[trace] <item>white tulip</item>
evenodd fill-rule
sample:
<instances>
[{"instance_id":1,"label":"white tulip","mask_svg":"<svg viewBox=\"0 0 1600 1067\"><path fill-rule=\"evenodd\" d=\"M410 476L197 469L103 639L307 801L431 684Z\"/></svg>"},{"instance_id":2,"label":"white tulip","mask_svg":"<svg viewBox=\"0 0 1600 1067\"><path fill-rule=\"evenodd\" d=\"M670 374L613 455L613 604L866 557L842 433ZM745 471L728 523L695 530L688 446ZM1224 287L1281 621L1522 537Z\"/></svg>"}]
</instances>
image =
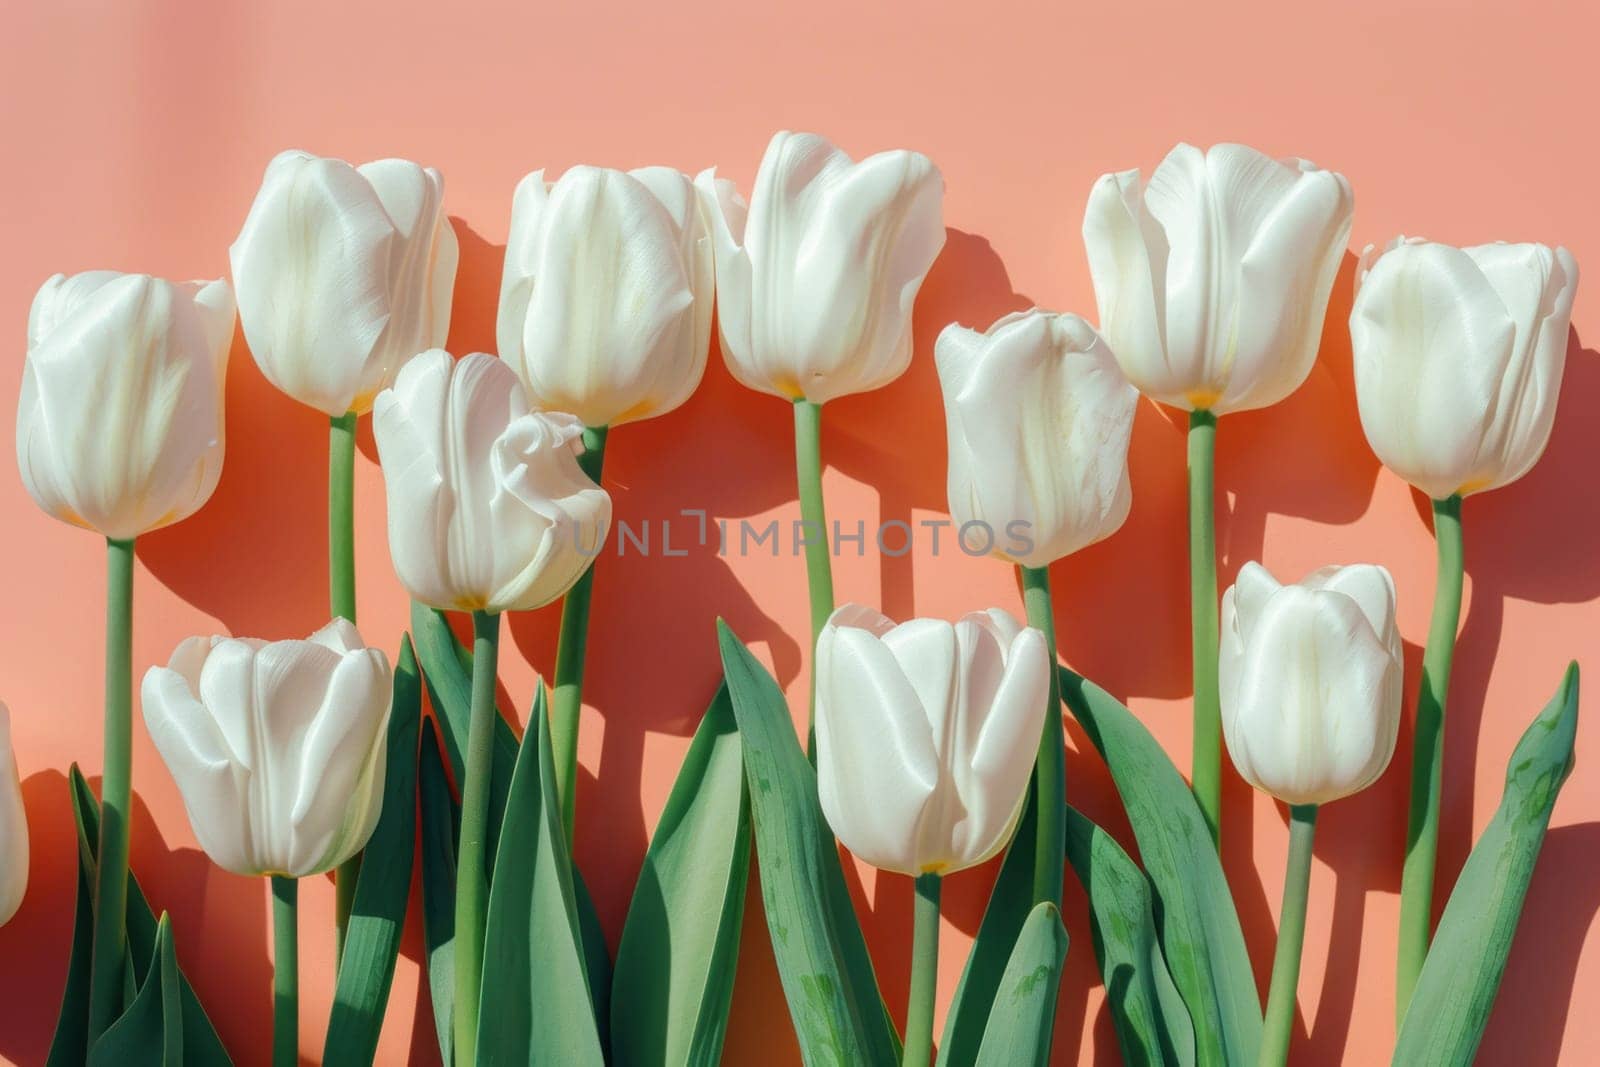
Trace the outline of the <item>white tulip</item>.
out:
<instances>
[{"instance_id":1,"label":"white tulip","mask_svg":"<svg viewBox=\"0 0 1600 1067\"><path fill-rule=\"evenodd\" d=\"M443 183L439 172L404 160L386 159L358 166L288 150L273 159L230 255L245 338L265 377L286 394L333 417L368 411L377 393L392 383L404 363L419 353L446 343L459 245L442 207Z\"/></svg>"},{"instance_id":2,"label":"white tulip","mask_svg":"<svg viewBox=\"0 0 1600 1067\"><path fill-rule=\"evenodd\" d=\"M1296 584L1280 585L1262 565L1247 562L1222 600L1219 670L1222 724L1228 749L1236 769L1252 785L1292 805L1320 804L1357 792L1374 782L1386 768L1395 748L1401 710L1403 675L1402 645L1395 621L1395 591L1389 572L1377 565L1323 567Z\"/></svg>"},{"instance_id":3,"label":"white tulip","mask_svg":"<svg viewBox=\"0 0 1600 1067\"><path fill-rule=\"evenodd\" d=\"M382 806L392 683L391 667L381 651L367 648L352 623L338 617L307 639L275 642L221 637L188 638L176 648L167 666L150 668L142 684L142 703L147 729L182 794L196 840L216 864L236 874L305 877L329 871L361 849L373 832Z\"/></svg>"},{"instance_id":4,"label":"white tulip","mask_svg":"<svg viewBox=\"0 0 1600 1067\"><path fill-rule=\"evenodd\" d=\"M0 702L0 927L8 922L16 913L26 892L29 872L29 834L20 786L20 777L12 745L9 709Z\"/></svg>"},{"instance_id":5,"label":"white tulip","mask_svg":"<svg viewBox=\"0 0 1600 1067\"><path fill-rule=\"evenodd\" d=\"M763 158L748 207L730 183L704 171L696 181L706 201L716 248L718 314L724 355L732 375L751 389L817 403L887 385L906 370L912 354L911 323L914 298L945 240L942 218L943 179L928 157L909 151L884 151L856 163L821 136L781 131L773 137Z\"/></svg>"},{"instance_id":6,"label":"white tulip","mask_svg":"<svg viewBox=\"0 0 1600 1067\"><path fill-rule=\"evenodd\" d=\"M1384 464L1435 499L1497 488L1524 476L1541 456L1549 439L1564 368L1571 310L1578 279L1577 263L1564 247L1498 243L1466 248L1399 238L1380 253L1369 247L1363 255L1350 322L1359 413L1367 438Z\"/></svg>"},{"instance_id":7,"label":"white tulip","mask_svg":"<svg viewBox=\"0 0 1600 1067\"><path fill-rule=\"evenodd\" d=\"M820 805L836 836L858 857L880 868L911 875L946 874L982 863L1004 847L1016 826L1040 742L1053 659L1039 630L1023 628L1004 611L975 612L955 623L921 618L900 625L860 605L844 605L832 614L818 638L816 653L816 733Z\"/></svg>"},{"instance_id":8,"label":"white tulip","mask_svg":"<svg viewBox=\"0 0 1600 1067\"><path fill-rule=\"evenodd\" d=\"M1100 312L1100 328L1127 376L1141 392L1163 403L1221 414L1267 406L1285 398L1305 380L1316 358L1330 291L1347 244L1354 200L1346 178L1298 159L1277 161L1245 146L1222 144L1205 151L1179 143L1145 182L1137 169L1107 174L1095 182L1082 228Z\"/></svg>"},{"instance_id":9,"label":"white tulip","mask_svg":"<svg viewBox=\"0 0 1600 1067\"><path fill-rule=\"evenodd\" d=\"M934 357L943 391L949 442L948 498L952 517L960 528L974 522L986 528L998 556L1027 567L1041 567L1115 533L1130 512L1131 496L1127 459L1137 394L1120 371L1108 346L1082 318L1036 310L1006 316L982 333L952 323L939 335Z\"/></svg>"},{"instance_id":10,"label":"white tulip","mask_svg":"<svg viewBox=\"0 0 1600 1067\"><path fill-rule=\"evenodd\" d=\"M536 409L569 412L591 427L612 426L664 414L685 402L701 381L709 349L715 279L712 250L702 206L691 179L676 170L656 166L628 172L584 166L572 168L551 185L540 171L523 178L514 195L497 322L499 354L515 369Z\"/></svg>"},{"instance_id":11,"label":"white tulip","mask_svg":"<svg viewBox=\"0 0 1600 1067\"><path fill-rule=\"evenodd\" d=\"M32 303L16 428L17 456L23 484L40 508L57 518L121 541L184 519L209 500L220 476L224 450L223 389L235 318L234 299L223 281L177 284L144 275L94 271L71 276L57 275L45 282Z\"/></svg>"},{"instance_id":12,"label":"white tulip","mask_svg":"<svg viewBox=\"0 0 1600 1067\"><path fill-rule=\"evenodd\" d=\"M390 548L397 574L413 598L438 609L496 612L537 608L562 596L590 566L608 533L611 498L579 468L582 426L574 416L562 413L532 413L514 373L503 360L479 352L455 361L443 350L433 350L407 364L393 388L380 395L374 409L374 430L387 490Z\"/></svg>"}]
</instances>

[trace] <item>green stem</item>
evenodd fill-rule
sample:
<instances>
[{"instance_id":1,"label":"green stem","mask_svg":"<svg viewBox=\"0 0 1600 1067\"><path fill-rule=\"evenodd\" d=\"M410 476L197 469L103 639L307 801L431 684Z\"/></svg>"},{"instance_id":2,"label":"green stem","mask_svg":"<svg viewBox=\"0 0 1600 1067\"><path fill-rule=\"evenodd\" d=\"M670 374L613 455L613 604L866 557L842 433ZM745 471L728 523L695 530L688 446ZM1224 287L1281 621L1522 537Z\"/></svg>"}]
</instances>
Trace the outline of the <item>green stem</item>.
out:
<instances>
[{"instance_id":1,"label":"green stem","mask_svg":"<svg viewBox=\"0 0 1600 1067\"><path fill-rule=\"evenodd\" d=\"M816 639L835 607L828 532L821 481L820 435L822 405L801 398L794 401L797 481L805 541L805 552L811 620L811 667L807 743L807 754L815 761L815 711L816 689L815 657Z\"/></svg>"},{"instance_id":2,"label":"green stem","mask_svg":"<svg viewBox=\"0 0 1600 1067\"><path fill-rule=\"evenodd\" d=\"M940 918L941 876L926 872L915 879L914 928L909 992L902 1063L904 1067L928 1067L932 1053L932 1034L938 964L938 945Z\"/></svg>"},{"instance_id":3,"label":"green stem","mask_svg":"<svg viewBox=\"0 0 1600 1067\"><path fill-rule=\"evenodd\" d=\"M1220 842L1221 739L1218 676L1219 629L1214 516L1214 454L1217 417L1207 410L1191 412L1188 439L1188 499L1192 634L1193 714L1192 787L1215 844Z\"/></svg>"},{"instance_id":4,"label":"green stem","mask_svg":"<svg viewBox=\"0 0 1600 1067\"><path fill-rule=\"evenodd\" d=\"M1065 803L1064 735L1058 672L1055 668L1056 646L1051 595L1047 568L1020 567L1028 624L1043 633L1051 660L1048 705L1036 764L1037 832L1035 852L1033 903L1047 901L1060 907L1065 863L1064 849L1065 837L1064 807Z\"/></svg>"},{"instance_id":5,"label":"green stem","mask_svg":"<svg viewBox=\"0 0 1600 1067\"><path fill-rule=\"evenodd\" d=\"M1437 548L1437 567L1435 596L1416 711L1407 848L1402 877L1396 996L1397 1021L1403 1019L1430 944L1442 768L1444 715L1455 642L1460 615L1464 569L1460 495L1434 501L1434 526Z\"/></svg>"},{"instance_id":6,"label":"green stem","mask_svg":"<svg viewBox=\"0 0 1600 1067\"><path fill-rule=\"evenodd\" d=\"M472 615L475 633L470 716L462 797L455 910L455 970L454 1039L456 1063L474 1065L481 983L488 884L486 847L493 750L497 713L495 703L500 614L475 611Z\"/></svg>"},{"instance_id":7,"label":"green stem","mask_svg":"<svg viewBox=\"0 0 1600 1067\"><path fill-rule=\"evenodd\" d=\"M132 590L135 553L134 540L108 540L103 763L89 1014L89 1045L123 1013L126 943L125 924L129 855L129 816L131 804L131 652Z\"/></svg>"},{"instance_id":8,"label":"green stem","mask_svg":"<svg viewBox=\"0 0 1600 1067\"><path fill-rule=\"evenodd\" d=\"M298 1063L298 926L297 911L298 881L293 878L275 875L270 878L273 900L274 956L273 1067L295 1067Z\"/></svg>"},{"instance_id":9,"label":"green stem","mask_svg":"<svg viewBox=\"0 0 1600 1067\"><path fill-rule=\"evenodd\" d=\"M569 591L563 601L555 671L555 682L551 702L551 736L554 759L555 787L561 802L563 821L569 844L574 836L577 754L587 637L595 567L592 563ZM583 435L585 451L579 458L580 467L591 480L599 485L603 466L607 427L585 428Z\"/></svg>"},{"instance_id":10,"label":"green stem","mask_svg":"<svg viewBox=\"0 0 1600 1067\"><path fill-rule=\"evenodd\" d=\"M354 622L356 617L353 501L353 483L357 414L353 411L330 419L328 496L330 613ZM343 945L361 864L361 853L357 852L336 869L335 907L336 945L335 968L342 962Z\"/></svg>"},{"instance_id":11,"label":"green stem","mask_svg":"<svg viewBox=\"0 0 1600 1067\"><path fill-rule=\"evenodd\" d=\"M1303 943L1314 833L1318 807L1313 804L1290 806L1290 840L1278 936L1258 1060L1259 1067L1281 1067L1286 1063L1292 1032Z\"/></svg>"}]
</instances>

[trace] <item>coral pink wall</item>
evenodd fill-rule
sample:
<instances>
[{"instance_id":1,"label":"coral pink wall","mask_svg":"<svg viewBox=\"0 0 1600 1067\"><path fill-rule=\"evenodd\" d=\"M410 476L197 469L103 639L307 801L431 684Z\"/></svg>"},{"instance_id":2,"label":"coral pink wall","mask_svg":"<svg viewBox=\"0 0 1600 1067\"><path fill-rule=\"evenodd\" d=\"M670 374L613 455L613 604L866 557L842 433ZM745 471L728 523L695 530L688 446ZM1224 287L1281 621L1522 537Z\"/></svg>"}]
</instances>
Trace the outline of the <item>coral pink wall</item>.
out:
<instances>
[{"instance_id":1,"label":"coral pink wall","mask_svg":"<svg viewBox=\"0 0 1600 1067\"><path fill-rule=\"evenodd\" d=\"M10 5L0 17L0 202L6 205L0 273L0 332L10 339L0 410L14 411L29 298L48 273L98 267L217 277L268 158L290 145L356 160L400 154L441 168L462 253L451 348L488 348L513 184L528 170L576 164L718 166L747 190L768 135L779 126L824 131L856 154L898 145L925 150L945 170L949 240L919 302L914 369L891 388L828 407L825 447L830 514L848 523L941 517L945 459L931 339L951 319L977 325L1028 304L1093 312L1079 229L1085 193L1100 171L1155 163L1173 142L1234 139L1343 170L1357 191L1354 249L1402 230L1463 244L1498 238L1563 242L1600 279L1593 39L1600 23L1591 4L1523 3L1469 14L1440 0L1174 6L1031 4L740 3L434 4L120 2ZM1594 479L1600 448L1600 280L1580 287L1564 395L1549 454L1528 479L1466 506L1468 594L1448 729L1442 873L1452 877L1496 804L1507 754L1571 656L1600 671L1600 501ZM718 669L711 621L719 613L764 650L801 707L807 608L799 559L728 558L695 547L682 559L604 558L597 583L576 849L614 944L646 842ZM0 473L0 696L10 703L35 844L32 885L20 915L0 933L0 1060L38 1064L48 1041L70 935L74 850L63 771L73 759L98 774L103 557L97 538L48 520L29 503L7 458ZM228 378L228 464L210 507L139 544L134 661L141 672L191 632L300 636L325 620L324 421L271 390L238 342ZM1365 448L1353 405L1347 332L1352 260L1346 259L1317 368L1296 396L1276 408L1223 421L1218 462L1223 580L1257 556L1286 577L1332 561L1379 560L1396 573L1412 689L1432 591L1432 543L1419 500ZM1054 568L1065 659L1129 701L1185 765L1188 741L1182 430L1162 411L1143 406L1135 432L1134 513L1116 538ZM1306 1065L1387 1061L1408 740L1374 789L1325 811L1317 848L1294 1053ZM1600 794L1592 716L1579 732L1579 768L1559 803L1485 1049L1484 1063L1594 1063L1600 1039L1572 1008L1600 997L1600 945L1589 929L1600 898ZM140 725L135 730L135 868L158 905L173 911L181 957L241 1063L265 1063L270 999L266 885L218 872L195 847L178 795ZM788 406L737 387L714 359L700 394L676 414L614 433L605 478L622 519L660 519L692 506L729 519L796 516ZM893 613L953 615L991 603L1021 609L1011 572L998 562L928 552L899 559L847 552L836 566L838 592ZM1260 979L1269 965L1286 835L1284 812L1229 778L1224 854ZM750 909L727 1062L796 1062L764 926ZM360 620L368 639L393 648L407 615L386 554L382 483L365 423L357 479ZM1114 1040L1094 970L1081 892L1067 899L1072 948L1057 1025L1059 1062L1115 1062ZM891 1004L905 998L910 882L861 870L857 899ZM317 1055L330 994L332 884L319 879L303 890L304 1053ZM435 1057L413 930L395 983L383 1058ZM509 701L525 715L535 673L552 669L556 613L513 619L502 678ZM949 888L940 1002L950 994L993 869L958 876ZM1104 772L1074 729L1070 794L1127 839Z\"/></svg>"}]
</instances>

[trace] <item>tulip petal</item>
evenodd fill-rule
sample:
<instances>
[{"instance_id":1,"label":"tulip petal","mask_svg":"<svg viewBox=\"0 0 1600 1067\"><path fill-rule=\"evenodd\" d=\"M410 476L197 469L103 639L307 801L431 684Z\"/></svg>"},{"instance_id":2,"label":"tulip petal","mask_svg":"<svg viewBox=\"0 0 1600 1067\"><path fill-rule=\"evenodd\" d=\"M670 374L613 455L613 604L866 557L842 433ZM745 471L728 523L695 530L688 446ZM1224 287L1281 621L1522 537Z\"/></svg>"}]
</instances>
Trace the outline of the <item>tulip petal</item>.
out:
<instances>
[{"instance_id":1,"label":"tulip petal","mask_svg":"<svg viewBox=\"0 0 1600 1067\"><path fill-rule=\"evenodd\" d=\"M390 323L393 290L389 272L399 236L372 183L348 163L285 151L269 164L261 189L230 252L240 316L251 351L266 377L283 391L331 416L343 416L366 388L366 365Z\"/></svg>"},{"instance_id":2,"label":"tulip petal","mask_svg":"<svg viewBox=\"0 0 1600 1067\"><path fill-rule=\"evenodd\" d=\"M1471 257L1499 295L1517 330L1510 364L1498 384L1493 413L1474 464L1477 480L1487 489L1504 485L1523 476L1542 455L1552 428L1564 369L1571 308L1577 281L1577 265L1568 251L1533 244L1511 245L1503 243L1462 249Z\"/></svg>"},{"instance_id":3,"label":"tulip petal","mask_svg":"<svg viewBox=\"0 0 1600 1067\"><path fill-rule=\"evenodd\" d=\"M356 171L370 183L389 219L395 235L388 248L389 259L387 267L389 320L365 362L360 391L351 403L354 410L365 411L378 392L393 382L403 364L421 352L443 345L448 331L449 297L454 282L456 246L453 230L442 212L443 181L438 171L401 159L387 159L361 165Z\"/></svg>"},{"instance_id":4,"label":"tulip petal","mask_svg":"<svg viewBox=\"0 0 1600 1067\"><path fill-rule=\"evenodd\" d=\"M164 763L180 786L189 820L197 841L214 862L235 874L258 875L258 849L247 802L252 776L216 720L197 697L195 683L210 647L210 640L190 638L174 654L175 665L182 656L182 667L152 667L145 675L141 689L141 703L147 729Z\"/></svg>"},{"instance_id":5,"label":"tulip petal","mask_svg":"<svg viewBox=\"0 0 1600 1067\"><path fill-rule=\"evenodd\" d=\"M29 350L19 402L17 430L19 468L29 493L46 512L116 539L126 539L181 519L200 506L214 487L221 460L222 419L217 370L205 323L186 289L149 276L96 273L89 278L50 281L35 302L30 324L38 342Z\"/></svg>"},{"instance_id":6,"label":"tulip petal","mask_svg":"<svg viewBox=\"0 0 1600 1067\"><path fill-rule=\"evenodd\" d=\"M29 832L20 784L20 777L12 743L10 712L4 704L0 704L0 927L5 924L17 913L26 891L29 874Z\"/></svg>"},{"instance_id":7,"label":"tulip petal","mask_svg":"<svg viewBox=\"0 0 1600 1067\"><path fill-rule=\"evenodd\" d=\"M623 172L592 167L573 167L551 188L548 201L540 207L536 233L518 257L519 283L527 288L516 368L538 409L571 412L589 426L613 425L664 412L687 397L699 380L692 372L704 364L688 346L695 336L694 291L672 217L646 184Z\"/></svg>"},{"instance_id":8,"label":"tulip petal","mask_svg":"<svg viewBox=\"0 0 1600 1067\"><path fill-rule=\"evenodd\" d=\"M1392 650L1380 644L1359 604L1346 594L1286 585L1269 598L1241 655L1220 660L1224 732L1234 765L1249 782L1290 804L1325 803L1365 788L1387 767L1398 731L1400 668Z\"/></svg>"},{"instance_id":9,"label":"tulip petal","mask_svg":"<svg viewBox=\"0 0 1600 1067\"><path fill-rule=\"evenodd\" d=\"M842 842L859 857L878 867L915 875L923 872L913 829L939 784L940 770L934 743L920 700L889 649L870 631L843 626L825 628L818 642L816 664L817 686L816 719L820 801L825 815Z\"/></svg>"},{"instance_id":10,"label":"tulip petal","mask_svg":"<svg viewBox=\"0 0 1600 1067\"><path fill-rule=\"evenodd\" d=\"M1255 209L1265 213L1251 222L1255 227L1239 265L1241 305L1235 325L1235 357L1224 396L1213 408L1218 414L1267 406L1289 396L1306 380L1317 357L1330 292L1346 250L1353 217L1353 198L1348 181L1341 175L1314 169L1293 170L1276 162L1280 170L1269 180L1261 180L1255 190Z\"/></svg>"},{"instance_id":11,"label":"tulip petal","mask_svg":"<svg viewBox=\"0 0 1600 1067\"><path fill-rule=\"evenodd\" d=\"M743 385L756 390L766 389L761 379L745 371L753 364L752 321L752 268L750 258L743 246L748 207L730 180L716 178L714 170L707 169L696 176L696 188L710 232L716 281L715 288L716 315L725 361L731 374Z\"/></svg>"},{"instance_id":12,"label":"tulip petal","mask_svg":"<svg viewBox=\"0 0 1600 1067\"><path fill-rule=\"evenodd\" d=\"M1480 447L1497 393L1513 357L1515 326L1498 295L1468 254L1439 244L1404 244L1380 256L1373 264L1356 298L1350 321L1359 414L1367 439L1384 464L1437 500L1473 487Z\"/></svg>"},{"instance_id":13,"label":"tulip petal","mask_svg":"<svg viewBox=\"0 0 1600 1067\"><path fill-rule=\"evenodd\" d=\"M360 849L372 832L383 787L392 678L386 658L374 649L342 655L327 680L325 694L304 736L293 773L299 788L289 811L290 853L295 859L294 875L301 877L331 869Z\"/></svg>"},{"instance_id":14,"label":"tulip petal","mask_svg":"<svg viewBox=\"0 0 1600 1067\"><path fill-rule=\"evenodd\" d=\"M964 866L975 866L1001 851L1021 813L1048 710L1050 673L1054 668L1054 656L1038 629L1023 629L1007 642L1003 630L990 623L975 645L969 670L967 706L982 710L981 729L968 759L954 763L958 777L970 772L970 781L964 793L967 821L957 828L956 850ZM996 656L1004 660L996 677ZM1058 705L1052 713L1062 714Z\"/></svg>"},{"instance_id":15,"label":"tulip petal","mask_svg":"<svg viewBox=\"0 0 1600 1067\"><path fill-rule=\"evenodd\" d=\"M1097 301L1100 327L1126 376L1143 392L1166 403L1181 403L1185 378L1174 373L1167 359L1165 278L1168 252L1167 236L1145 208L1143 183L1138 169L1103 175L1090 190L1082 230Z\"/></svg>"}]
</instances>

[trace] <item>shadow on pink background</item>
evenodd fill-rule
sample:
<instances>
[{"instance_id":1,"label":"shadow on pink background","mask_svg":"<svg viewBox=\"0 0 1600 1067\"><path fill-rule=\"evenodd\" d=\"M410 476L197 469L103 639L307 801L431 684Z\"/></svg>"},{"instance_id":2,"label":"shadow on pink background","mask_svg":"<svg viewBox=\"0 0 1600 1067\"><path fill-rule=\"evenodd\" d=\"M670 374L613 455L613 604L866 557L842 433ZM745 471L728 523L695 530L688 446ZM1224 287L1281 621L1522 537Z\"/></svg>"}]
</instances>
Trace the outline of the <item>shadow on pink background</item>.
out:
<instances>
[{"instance_id":1,"label":"shadow on pink background","mask_svg":"<svg viewBox=\"0 0 1600 1067\"><path fill-rule=\"evenodd\" d=\"M1078 228L1086 190L1101 170L1154 165L1173 141L1237 139L1343 170L1357 190L1354 250L1400 231L1467 243L1503 237L1565 243L1582 263L1600 263L1600 222L1590 191L1600 149L1567 124L1571 100L1594 95L1586 71L1596 15L1554 2L1448 19L1433 4L1357 2L1312 12L1236 2L1226 12L1002 3L983 8L813 2L776 16L752 5L623 5L621 10L306 4L197 7L158 0L91 11L37 5L0 14L0 130L13 153L0 177L9 241L0 269L0 319L13 337L12 372L0 375L0 410L14 411L28 300L48 273L104 266L215 278L270 155L289 145L357 160L399 154L440 167L462 254L449 347L490 351L510 192L525 171L575 164L717 166L748 190L766 138L780 126L820 129L857 154L902 144L929 152L946 173L948 242L918 301L913 369L888 388L828 405L824 438L829 516L849 527L945 518L943 427L931 340L951 320L978 327L1032 304L1093 314ZM603 555L597 577L578 799L578 856L614 948L645 846L719 669L711 624L720 614L773 666L797 710L804 705L806 609L802 561L694 544L685 507L737 524L796 518L789 405L738 387L714 353L701 390L680 411L612 434L604 479L621 521L671 524L678 558ZM1548 454L1523 482L1466 503L1468 594L1448 713L1441 876L1452 879L1496 805L1510 748L1572 657L1591 671L1600 616L1595 457L1600 456L1600 321L1580 286L1560 412ZM0 1061L40 1063L50 1037L70 938L75 852L64 770L74 759L98 775L103 550L95 538L42 517L13 475L2 474L0 696L10 704L35 848L29 892L19 917L0 931ZM141 673L191 632L300 636L326 621L325 420L271 390L237 340L229 373L227 463L216 497L190 521L140 540L134 660ZM1222 583L1255 558L1289 579L1328 562L1381 561L1396 574L1412 699L1434 582L1425 502L1376 464L1355 417L1347 330L1353 254L1336 283L1318 367L1283 405L1222 420L1217 468ZM1132 706L1184 767L1190 742L1183 427L1170 413L1142 404L1133 441L1134 508L1122 532L1052 568L1062 657ZM1410 744L1405 732L1392 769L1369 791L1329 808L1319 826L1293 1062L1385 1063L1392 1045L1393 954ZM1591 931L1600 896L1600 797L1584 720L1576 771L1558 805L1480 1062L1591 1063L1600 1042L1571 1010L1600 996L1600 954ZM173 913L181 959L240 1063L264 1063L271 1003L266 887L216 870L196 848L175 788L137 725L133 865L154 902ZM838 594L902 616L1021 606L1011 570L952 550L880 556L869 537L835 561ZM1223 856L1260 981L1269 968L1287 833L1283 811L1228 776ZM753 886L725 1063L799 1062ZM357 484L360 625L370 641L394 648L408 613L388 562L381 477L364 421ZM1114 1063L1119 1059L1094 964L1081 892L1070 879L1065 911L1072 943L1057 1024L1057 1063ZM852 889L890 1006L902 1013L909 953L910 881L852 867ZM319 878L302 889L303 1054L318 1059L331 995L331 882ZM381 1061L437 1062L414 920L391 999ZM535 678L553 667L557 614L552 609L511 619L500 697L525 717ZM949 883L939 1000L947 1004L995 871L992 864ZM1069 722L1069 795L1125 842L1132 840L1102 765Z\"/></svg>"}]
</instances>

